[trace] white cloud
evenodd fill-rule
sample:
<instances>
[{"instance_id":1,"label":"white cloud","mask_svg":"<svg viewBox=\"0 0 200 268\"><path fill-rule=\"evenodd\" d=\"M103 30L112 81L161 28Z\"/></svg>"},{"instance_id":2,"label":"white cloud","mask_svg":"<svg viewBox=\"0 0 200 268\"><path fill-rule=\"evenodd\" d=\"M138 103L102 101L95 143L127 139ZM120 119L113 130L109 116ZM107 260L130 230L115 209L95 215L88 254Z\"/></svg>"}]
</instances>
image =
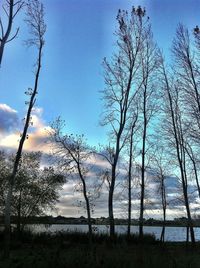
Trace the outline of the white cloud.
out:
<instances>
[{"instance_id":1,"label":"white cloud","mask_svg":"<svg viewBox=\"0 0 200 268\"><path fill-rule=\"evenodd\" d=\"M14 150L18 147L20 136L20 121L18 117L18 112L14 109L5 104L0 104L0 148ZM43 108L34 107L32 115L32 119L33 125L29 127L28 136L30 137L25 141L24 148L27 151L41 151L48 154L50 150L50 146L47 142L48 138L48 131L51 131L51 127L45 124L43 117ZM74 216L85 215L85 209L77 207L77 200L81 200L84 201L82 194L74 191L74 186L77 180L69 179L67 183L64 186L60 194L60 201L57 205L58 214L61 214L65 216ZM147 208L145 214L147 216L159 218L161 215L161 198L158 194L157 187L154 177L151 173L148 177L147 184L146 200L145 204ZM125 176L125 169L121 166L119 169L121 175L117 177L116 185L117 185L114 198L114 212L116 217L121 217L127 213L127 192L123 190L122 180ZM93 156L89 158L86 164L90 170L88 174L88 182L97 181L99 180L99 171L104 170L110 170L110 164L101 157L97 155ZM108 216L108 188L104 185L100 198L95 201L96 205L94 217ZM174 199L182 193L178 193L178 179L170 177L166 180L167 188L167 202ZM140 201L140 184L136 183L134 184L132 205L133 209L133 217L138 217L138 212ZM171 218L181 216L185 213L184 207L178 208L173 202L167 210L167 217ZM191 208L194 212L199 207L196 196L195 196L191 203Z\"/></svg>"},{"instance_id":2,"label":"white cloud","mask_svg":"<svg viewBox=\"0 0 200 268\"><path fill-rule=\"evenodd\" d=\"M17 113L17 111L13 109L6 104L0 104L0 110L2 110L8 113Z\"/></svg>"},{"instance_id":3,"label":"white cloud","mask_svg":"<svg viewBox=\"0 0 200 268\"><path fill-rule=\"evenodd\" d=\"M22 128L19 123L18 112L5 104L0 104L0 147L4 148L13 149L17 149L19 143L20 135ZM50 149L46 142L48 137L47 131L50 130L50 126L47 126L44 122L42 118L43 108L35 107L32 112L31 119L32 124L30 126L28 132L28 138L24 144L24 150L31 151L37 151L39 150L48 153Z\"/></svg>"}]
</instances>

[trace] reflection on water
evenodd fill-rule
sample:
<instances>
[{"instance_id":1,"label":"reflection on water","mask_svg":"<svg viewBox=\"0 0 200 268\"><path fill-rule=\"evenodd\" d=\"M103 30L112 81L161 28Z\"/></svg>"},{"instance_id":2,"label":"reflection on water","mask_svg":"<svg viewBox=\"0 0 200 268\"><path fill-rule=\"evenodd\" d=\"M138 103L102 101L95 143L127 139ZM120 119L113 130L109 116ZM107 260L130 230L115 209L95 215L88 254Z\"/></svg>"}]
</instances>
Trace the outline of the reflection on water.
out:
<instances>
[{"instance_id":1,"label":"reflection on water","mask_svg":"<svg viewBox=\"0 0 200 268\"><path fill-rule=\"evenodd\" d=\"M41 224L37 225L32 225L26 226L34 232L38 233L39 232L47 232L52 233L65 231L72 232L76 231L81 232L85 232L89 231L87 225L76 225L60 224L46 225ZM186 227L166 227L165 240L168 241L185 241L186 239ZM144 232L147 233L151 233L155 234L156 238L159 240L162 227L152 226L144 226ZM93 225L93 231L96 233L109 233L109 226L105 225ZM120 234L122 233L126 233L127 229L127 226L123 225L117 225L116 228L116 232ZM196 240L200 240L200 228L194 228ZM138 226L131 226L131 231L132 233L136 233L140 230Z\"/></svg>"}]
</instances>

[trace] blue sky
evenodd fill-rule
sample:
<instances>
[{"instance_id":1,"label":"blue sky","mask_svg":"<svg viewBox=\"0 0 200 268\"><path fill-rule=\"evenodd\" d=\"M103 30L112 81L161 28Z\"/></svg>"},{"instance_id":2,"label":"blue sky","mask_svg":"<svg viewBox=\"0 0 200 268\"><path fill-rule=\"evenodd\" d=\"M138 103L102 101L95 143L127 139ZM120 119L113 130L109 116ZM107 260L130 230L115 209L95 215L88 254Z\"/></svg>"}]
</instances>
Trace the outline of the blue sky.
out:
<instances>
[{"instance_id":1,"label":"blue sky","mask_svg":"<svg viewBox=\"0 0 200 268\"><path fill-rule=\"evenodd\" d=\"M170 47L179 21L187 26L190 31L198 24L200 25L200 0L140 0L134 1L124 0L43 0L45 11L45 19L47 26L46 40L39 86L39 92L37 102L37 108L33 114L34 126L31 130L32 134L26 142L25 149L48 151L43 142L46 138L45 129L58 115L66 120L66 132L84 134L91 145L106 142L106 130L99 125L100 116L103 105L100 92L104 87L102 61L104 57L109 58L114 50L115 38L113 34L117 26L116 17L118 9L124 9L131 10L132 5L146 7L147 13L150 18L155 39L160 47L164 52L166 60L170 61ZM36 58L35 49L24 47L24 42L28 37L27 27L24 22L24 11L16 17L14 28L20 27L19 37L6 46L0 73L0 147L16 148L19 137L18 131L26 110L25 102L26 98L24 91L33 86L34 77L33 66ZM69 183L64 186L58 213L69 216L76 214L73 206L77 199L73 194L73 185ZM106 208L106 198L102 197L99 202L98 216L107 215ZM121 207L117 202L116 209L117 216L121 216Z\"/></svg>"},{"instance_id":2,"label":"blue sky","mask_svg":"<svg viewBox=\"0 0 200 268\"><path fill-rule=\"evenodd\" d=\"M43 108L42 118L47 125L59 115L66 120L67 126L67 131L74 133L81 133L85 134L91 144L95 144L99 142L104 142L106 138L106 130L99 126L99 121L102 108L101 96L99 91L104 88L103 73L101 63L104 56L109 57L114 49L114 43L115 39L113 33L117 24L115 18L119 8L130 10L132 5L138 5L145 6L151 21L155 38L159 45L164 51L167 59L169 56L169 48L174 35L177 24L181 22L188 26L191 30L196 24L200 23L199 8L200 10L200 0L147 0L141 1L119 0L43 0L46 15L45 18L47 26L46 43L44 53L37 106ZM23 21L24 14L22 12L16 19L14 27L20 26L20 32L18 38L6 46L0 74L0 103L4 103L19 112L19 117L23 118L25 110L24 102L26 98L23 92L29 87L33 85L33 64L35 60L35 54L33 49L28 49L23 45L23 41L27 39L27 28Z\"/></svg>"}]
</instances>

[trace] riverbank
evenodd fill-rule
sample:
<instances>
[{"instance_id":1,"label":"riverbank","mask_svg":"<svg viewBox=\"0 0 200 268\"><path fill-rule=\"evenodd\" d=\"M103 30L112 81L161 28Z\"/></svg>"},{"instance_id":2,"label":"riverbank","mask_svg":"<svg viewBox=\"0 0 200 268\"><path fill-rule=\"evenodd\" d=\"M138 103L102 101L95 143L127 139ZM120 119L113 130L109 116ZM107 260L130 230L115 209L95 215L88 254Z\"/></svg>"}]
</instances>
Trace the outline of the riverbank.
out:
<instances>
[{"instance_id":1,"label":"riverbank","mask_svg":"<svg viewBox=\"0 0 200 268\"><path fill-rule=\"evenodd\" d=\"M89 267L116 268L155 268L159 267L166 268L199 268L200 258L200 246L199 242L194 248L190 244L170 242L162 244L151 235L145 235L143 241L139 240L138 236L133 234L128 241L125 235L118 235L112 242L107 235L94 235L92 245L89 244L87 234L79 233L58 233L53 235L45 234L33 234L26 232L21 235L20 239L17 239L17 235L13 233L10 259L5 260L2 255L3 249L3 237L1 233L0 247L1 251L0 260L0 267L5 268L9 267L16 268L27 268L31 267L38 268L63 268L68 267L85 268Z\"/></svg>"}]
</instances>

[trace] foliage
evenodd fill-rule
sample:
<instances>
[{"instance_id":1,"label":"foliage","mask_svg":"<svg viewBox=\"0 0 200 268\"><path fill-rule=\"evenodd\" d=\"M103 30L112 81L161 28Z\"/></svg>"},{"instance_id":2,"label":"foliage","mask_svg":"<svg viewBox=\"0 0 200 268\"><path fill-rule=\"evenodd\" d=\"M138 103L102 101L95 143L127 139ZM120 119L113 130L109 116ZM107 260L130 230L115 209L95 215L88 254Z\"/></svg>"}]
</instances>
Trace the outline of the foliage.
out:
<instances>
[{"instance_id":1,"label":"foliage","mask_svg":"<svg viewBox=\"0 0 200 268\"><path fill-rule=\"evenodd\" d=\"M59 192L62 188L65 179L63 175L52 167L41 167L41 162L42 154L39 152L23 153L22 155L18 171L16 178L15 184L13 190L12 215L20 216L24 217L40 215L44 214L47 209L53 208L58 200L59 196ZM0 164L1 168L0 173L0 177L2 181L1 188L1 197L5 196L8 189L8 181L10 174L9 165L10 167L13 165L14 157L6 156L4 152L0 152ZM4 200L1 200L1 207L3 207L5 202ZM6 169L3 167L6 166Z\"/></svg>"}]
</instances>

